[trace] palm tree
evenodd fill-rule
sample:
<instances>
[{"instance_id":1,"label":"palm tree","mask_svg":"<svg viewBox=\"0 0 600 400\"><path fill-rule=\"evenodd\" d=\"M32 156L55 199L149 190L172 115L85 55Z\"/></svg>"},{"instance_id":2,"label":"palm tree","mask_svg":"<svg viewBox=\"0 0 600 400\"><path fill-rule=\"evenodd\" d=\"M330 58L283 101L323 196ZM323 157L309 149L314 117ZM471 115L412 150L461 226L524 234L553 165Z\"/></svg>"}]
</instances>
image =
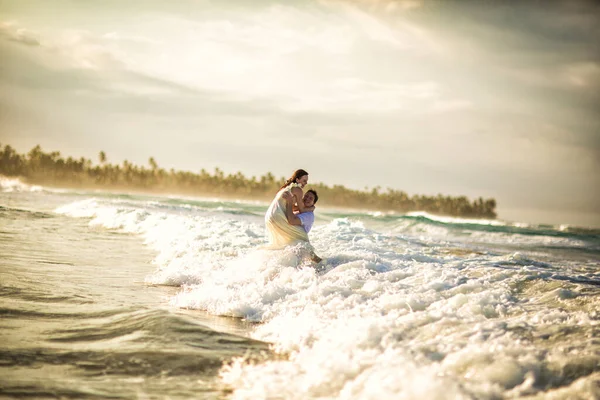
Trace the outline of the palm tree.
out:
<instances>
[{"instance_id":1,"label":"palm tree","mask_svg":"<svg viewBox=\"0 0 600 400\"><path fill-rule=\"evenodd\" d=\"M149 158L149 163L152 169L153 170L154 170L158 169L158 165L154 158L152 157Z\"/></svg>"}]
</instances>

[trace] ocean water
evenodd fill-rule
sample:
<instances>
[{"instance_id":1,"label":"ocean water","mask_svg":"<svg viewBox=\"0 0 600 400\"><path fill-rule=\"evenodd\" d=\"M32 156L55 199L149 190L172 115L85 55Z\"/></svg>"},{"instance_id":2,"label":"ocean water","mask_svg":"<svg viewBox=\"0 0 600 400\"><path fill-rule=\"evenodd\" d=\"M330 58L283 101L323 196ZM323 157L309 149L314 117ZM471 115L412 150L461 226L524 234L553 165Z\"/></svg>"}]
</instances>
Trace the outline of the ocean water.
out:
<instances>
[{"instance_id":1,"label":"ocean water","mask_svg":"<svg viewBox=\"0 0 600 400\"><path fill-rule=\"evenodd\" d=\"M361 399L600 399L600 231L567 226L539 226L520 223L443 218L421 213L407 215L329 210L323 198L318 205L311 241L324 262L315 269L304 262L299 247L276 251L261 248L265 243L263 216L268 204L255 202L60 190L25 185L16 180L0 178L0 293L1 297L0 394L7 397L63 398Z\"/></svg>"}]
</instances>

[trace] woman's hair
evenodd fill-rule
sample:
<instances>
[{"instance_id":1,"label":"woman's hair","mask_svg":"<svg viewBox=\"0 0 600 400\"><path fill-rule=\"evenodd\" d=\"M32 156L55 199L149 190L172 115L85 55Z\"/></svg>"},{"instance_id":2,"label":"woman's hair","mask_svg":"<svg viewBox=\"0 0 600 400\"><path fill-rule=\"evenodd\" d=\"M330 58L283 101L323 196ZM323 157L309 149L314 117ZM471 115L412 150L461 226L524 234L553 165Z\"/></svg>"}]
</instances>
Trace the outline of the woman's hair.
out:
<instances>
[{"instance_id":1,"label":"woman's hair","mask_svg":"<svg viewBox=\"0 0 600 400\"><path fill-rule=\"evenodd\" d=\"M296 182L296 180L308 174L309 173L302 169L297 169L290 178L286 180L284 184L279 190L280 190L287 187L288 186L292 183Z\"/></svg>"}]
</instances>

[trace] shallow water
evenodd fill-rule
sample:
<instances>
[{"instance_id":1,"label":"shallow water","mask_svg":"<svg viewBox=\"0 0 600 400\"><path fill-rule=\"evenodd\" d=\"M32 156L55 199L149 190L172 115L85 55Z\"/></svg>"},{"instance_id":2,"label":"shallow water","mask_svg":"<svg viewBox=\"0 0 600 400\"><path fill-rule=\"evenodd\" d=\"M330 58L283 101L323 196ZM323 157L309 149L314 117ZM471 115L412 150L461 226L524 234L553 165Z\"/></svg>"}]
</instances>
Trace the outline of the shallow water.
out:
<instances>
[{"instance_id":1,"label":"shallow water","mask_svg":"<svg viewBox=\"0 0 600 400\"><path fill-rule=\"evenodd\" d=\"M46 195L39 193L2 193L0 211L0 291L2 323L0 330L0 393L4 396L43 398L224 398L230 390L219 381L218 373L224 362L236 357L269 351L266 344L248 338L249 324L230 318L220 318L197 311L186 311L169 306L169 298L177 292L176 288L148 284L143 281L154 268L150 263L155 254L135 235L99 228L90 228L87 221L67 217L50 211L55 205L70 200L61 195Z\"/></svg>"},{"instance_id":2,"label":"shallow water","mask_svg":"<svg viewBox=\"0 0 600 400\"><path fill-rule=\"evenodd\" d=\"M478 399L524 398L589 399L600 398L600 231L566 226L540 226L500 221L471 221L418 214L402 215L317 209L317 222L310 236L317 253L327 260L316 270L303 262L298 248L271 252L260 248L265 240L262 219L267 205L262 203L51 190L4 180L0 201L0 249L2 292L2 393L38 397L262 398L419 399L473 398Z\"/></svg>"}]
</instances>

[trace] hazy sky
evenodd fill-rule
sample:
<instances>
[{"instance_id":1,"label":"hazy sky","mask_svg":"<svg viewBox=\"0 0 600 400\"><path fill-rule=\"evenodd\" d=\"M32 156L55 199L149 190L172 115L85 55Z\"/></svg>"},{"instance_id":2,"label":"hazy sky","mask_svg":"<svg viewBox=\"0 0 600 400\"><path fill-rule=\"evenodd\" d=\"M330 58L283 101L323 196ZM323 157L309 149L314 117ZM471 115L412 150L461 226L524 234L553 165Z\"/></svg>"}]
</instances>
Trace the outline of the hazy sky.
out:
<instances>
[{"instance_id":1,"label":"hazy sky","mask_svg":"<svg viewBox=\"0 0 600 400\"><path fill-rule=\"evenodd\" d=\"M153 155L162 167L197 171L219 167L227 173L242 171L247 177L271 172L280 178L301 167L310 171L310 180L359 188L379 186L404 190L411 194L442 194L495 197L501 219L600 226L600 7L595 1L282 1L92 1L0 0L0 142L25 151L39 143L45 150L60 150L63 154L93 158L103 149L111 162L131 161L144 164Z\"/></svg>"}]
</instances>

